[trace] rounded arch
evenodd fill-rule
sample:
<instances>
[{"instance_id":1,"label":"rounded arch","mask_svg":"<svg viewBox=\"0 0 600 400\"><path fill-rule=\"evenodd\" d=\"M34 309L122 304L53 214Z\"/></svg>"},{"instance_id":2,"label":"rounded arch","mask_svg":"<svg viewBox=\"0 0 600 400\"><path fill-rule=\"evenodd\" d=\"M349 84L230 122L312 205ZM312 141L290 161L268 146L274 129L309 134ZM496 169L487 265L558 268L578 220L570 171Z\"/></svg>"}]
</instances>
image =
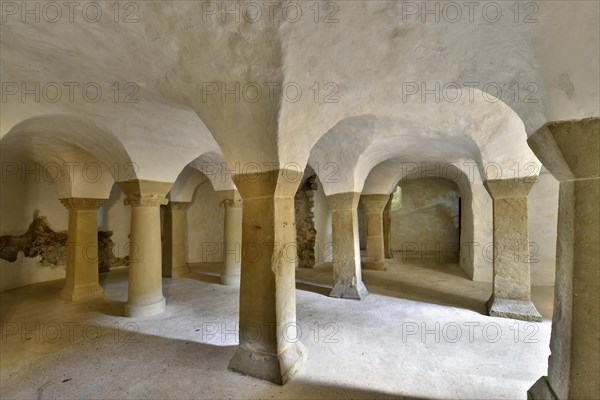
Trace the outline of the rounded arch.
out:
<instances>
[{"instance_id":1,"label":"rounded arch","mask_svg":"<svg viewBox=\"0 0 600 400\"><path fill-rule=\"evenodd\" d=\"M492 281L492 266L491 259L486 252L489 244L493 243L492 220L492 206L491 199L483 185L478 169L473 168L473 164L462 163L426 162L407 162L400 158L386 160L373 168L366 181L363 194L390 194L402 180L430 179L446 179L454 182L458 187L461 198L461 223L459 264L470 279L477 281Z\"/></svg>"},{"instance_id":2,"label":"rounded arch","mask_svg":"<svg viewBox=\"0 0 600 400\"><path fill-rule=\"evenodd\" d=\"M540 163L527 144L527 137L524 124L518 115L500 99L493 101L484 101L482 96L475 96L472 102L468 97L456 103L436 103L429 105L402 104L393 113L369 114L350 117L340 121L322 136L311 150L308 164L318 173L328 194L362 191L364 181L373 167L388 159L401 156L407 161L419 161L424 160L444 162L475 161L484 179L508 179L517 176L528 176L539 173ZM324 179L323 165L336 171L335 179ZM427 118L423 118L423 110L418 107L425 107L429 113Z\"/></svg>"},{"instance_id":3,"label":"rounded arch","mask_svg":"<svg viewBox=\"0 0 600 400\"><path fill-rule=\"evenodd\" d=\"M121 142L111 131L92 120L82 117L63 114L37 116L20 122L1 138L3 156L31 159L49 172L57 184L57 194L59 198L75 197L108 198L113 182L137 179L135 166Z\"/></svg>"}]
</instances>

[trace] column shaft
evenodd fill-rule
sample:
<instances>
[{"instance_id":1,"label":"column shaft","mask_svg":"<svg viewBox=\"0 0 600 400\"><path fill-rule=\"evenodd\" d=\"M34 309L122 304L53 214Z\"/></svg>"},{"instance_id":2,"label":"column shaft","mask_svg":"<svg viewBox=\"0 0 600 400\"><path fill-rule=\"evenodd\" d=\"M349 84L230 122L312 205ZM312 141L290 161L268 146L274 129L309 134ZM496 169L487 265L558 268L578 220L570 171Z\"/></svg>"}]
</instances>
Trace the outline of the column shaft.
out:
<instances>
[{"instance_id":1,"label":"column shaft","mask_svg":"<svg viewBox=\"0 0 600 400\"><path fill-rule=\"evenodd\" d=\"M228 366L235 371L279 384L284 384L303 364L307 352L297 336L296 327L295 286L295 259L296 255L294 213L294 195L300 178L297 171L276 170L265 173L237 175L233 179L243 199L242 251L240 299L239 346Z\"/></svg>"},{"instance_id":2,"label":"column shaft","mask_svg":"<svg viewBox=\"0 0 600 400\"><path fill-rule=\"evenodd\" d=\"M167 203L166 194L172 185L171 183L138 180L138 181L119 182L119 186L126 193L125 204L132 207L131 214L128 299L125 308L125 316L132 317L142 317L157 314L165 310L166 303L162 291L162 259L160 217L160 206Z\"/></svg>"},{"instance_id":3,"label":"column shaft","mask_svg":"<svg viewBox=\"0 0 600 400\"><path fill-rule=\"evenodd\" d=\"M533 184L532 179L492 180L484 183L493 200L493 292L488 304L488 311L491 316L511 318L532 321L542 321L541 316L531 301L528 229L527 196Z\"/></svg>"},{"instance_id":4,"label":"column shaft","mask_svg":"<svg viewBox=\"0 0 600 400\"><path fill-rule=\"evenodd\" d=\"M226 285L239 285L240 281L241 261L242 231L242 202L237 191L231 193L230 198L226 198L222 200L221 204L224 208L224 236L223 251L224 263L223 274L220 280L221 284Z\"/></svg>"},{"instance_id":5,"label":"column shaft","mask_svg":"<svg viewBox=\"0 0 600 400\"><path fill-rule=\"evenodd\" d=\"M361 200L365 214L366 224L367 260L362 265L363 269L378 270L387 270L387 264L385 260L385 253L383 221L383 212L389 200L389 195L383 195L374 194L370 195L362 195Z\"/></svg>"},{"instance_id":6,"label":"column shaft","mask_svg":"<svg viewBox=\"0 0 600 400\"><path fill-rule=\"evenodd\" d=\"M164 211L163 216L163 242L162 265L162 276L167 277L175 277L187 274L190 271L187 265L186 248L186 237L185 226L186 210L190 204L189 202L170 202L162 207Z\"/></svg>"},{"instance_id":7,"label":"column shaft","mask_svg":"<svg viewBox=\"0 0 600 400\"><path fill-rule=\"evenodd\" d=\"M600 282L600 203L600 118L591 118L586 120L549 123L530 137L529 144L536 155L560 183L554 311L550 344L551 354L549 358L548 376L541 377L528 392L528 399L600 399L600 381L597 374L600 369L600 310L599 304Z\"/></svg>"},{"instance_id":8,"label":"column shaft","mask_svg":"<svg viewBox=\"0 0 600 400\"><path fill-rule=\"evenodd\" d=\"M330 297L360 300L368 294L367 289L362 281L359 238L358 233L358 220L357 209L360 193L350 192L331 195L327 197L332 213L333 268L334 284Z\"/></svg>"},{"instance_id":9,"label":"column shaft","mask_svg":"<svg viewBox=\"0 0 600 400\"><path fill-rule=\"evenodd\" d=\"M389 259L393 258L393 254L391 248L391 208L393 197L393 193L389 195L389 200L386 205L383 212L383 220L384 250L385 258Z\"/></svg>"},{"instance_id":10,"label":"column shaft","mask_svg":"<svg viewBox=\"0 0 600 400\"><path fill-rule=\"evenodd\" d=\"M101 199L73 198L60 199L63 204L69 211L67 254L68 252L65 285L60 294L61 298L71 301L102 297L104 289L99 285L98 250L97 210L105 200Z\"/></svg>"}]
</instances>

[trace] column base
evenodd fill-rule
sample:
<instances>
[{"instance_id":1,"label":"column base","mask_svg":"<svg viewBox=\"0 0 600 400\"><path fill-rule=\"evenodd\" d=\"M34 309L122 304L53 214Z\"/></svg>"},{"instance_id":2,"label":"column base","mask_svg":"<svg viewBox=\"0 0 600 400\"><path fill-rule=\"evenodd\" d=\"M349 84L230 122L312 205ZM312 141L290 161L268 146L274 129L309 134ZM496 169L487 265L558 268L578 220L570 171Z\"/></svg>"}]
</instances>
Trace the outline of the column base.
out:
<instances>
[{"instance_id":1,"label":"column base","mask_svg":"<svg viewBox=\"0 0 600 400\"><path fill-rule=\"evenodd\" d=\"M391 251L387 253L386 252L385 257L387 259L393 259L394 257L393 258L393 254Z\"/></svg>"},{"instance_id":2,"label":"column base","mask_svg":"<svg viewBox=\"0 0 600 400\"><path fill-rule=\"evenodd\" d=\"M221 275L220 278L220 282L222 285L239 286L240 284L240 275Z\"/></svg>"},{"instance_id":3,"label":"column base","mask_svg":"<svg viewBox=\"0 0 600 400\"><path fill-rule=\"evenodd\" d=\"M124 309L124 316L133 318L150 316L158 314L164 311L166 307L166 301L163 296L159 301L149 304L132 304L126 303Z\"/></svg>"},{"instance_id":4,"label":"column base","mask_svg":"<svg viewBox=\"0 0 600 400\"><path fill-rule=\"evenodd\" d=\"M99 284L96 283L92 284L71 288L65 287L61 290L60 294L60 298L67 301L82 301L100 298L104 297L103 296L103 288Z\"/></svg>"},{"instance_id":5,"label":"column base","mask_svg":"<svg viewBox=\"0 0 600 400\"><path fill-rule=\"evenodd\" d=\"M542 376L527 392L527 400L558 400L558 396L554 392L551 387L546 376Z\"/></svg>"},{"instance_id":6,"label":"column base","mask_svg":"<svg viewBox=\"0 0 600 400\"><path fill-rule=\"evenodd\" d=\"M251 349L249 345L240 345L236 351L229 364L229 368L236 372L271 382L280 385L284 385L301 367L306 359L307 353L306 348L299 340L289 346L283 353L277 354L258 351Z\"/></svg>"},{"instance_id":7,"label":"column base","mask_svg":"<svg viewBox=\"0 0 600 400\"><path fill-rule=\"evenodd\" d=\"M361 300L368 295L368 291L366 287L362 281L355 285L350 285L342 283L337 283L333 288L329 296L329 297L340 298L355 300Z\"/></svg>"},{"instance_id":8,"label":"column base","mask_svg":"<svg viewBox=\"0 0 600 400\"><path fill-rule=\"evenodd\" d=\"M487 303L488 313L490 316L515 319L527 321L540 322L542 321L542 317L537 310L531 301L525 301L505 299L497 299L492 296Z\"/></svg>"},{"instance_id":9,"label":"column base","mask_svg":"<svg viewBox=\"0 0 600 400\"><path fill-rule=\"evenodd\" d=\"M170 278L174 278L186 275L190 272L190 270L187 264L177 267L174 268L170 271L163 271L162 276L165 277Z\"/></svg>"},{"instance_id":10,"label":"column base","mask_svg":"<svg viewBox=\"0 0 600 400\"><path fill-rule=\"evenodd\" d=\"M361 263L361 268L367 270L372 270L385 271L389 268L387 262L383 261L366 261Z\"/></svg>"}]
</instances>

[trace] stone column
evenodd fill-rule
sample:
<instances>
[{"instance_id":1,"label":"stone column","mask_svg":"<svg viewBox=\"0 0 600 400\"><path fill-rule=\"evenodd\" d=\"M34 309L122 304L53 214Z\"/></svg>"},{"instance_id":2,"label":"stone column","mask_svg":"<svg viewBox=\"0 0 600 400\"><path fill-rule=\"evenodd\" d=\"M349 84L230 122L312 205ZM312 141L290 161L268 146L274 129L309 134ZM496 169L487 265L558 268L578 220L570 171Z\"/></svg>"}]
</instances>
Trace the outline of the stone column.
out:
<instances>
[{"instance_id":1,"label":"stone column","mask_svg":"<svg viewBox=\"0 0 600 400\"><path fill-rule=\"evenodd\" d=\"M126 195L124 204L132 206L131 213L128 294L128 298L125 308L125 317L142 317L160 313L165 309L165 299L162 292L162 284L160 210L160 206L167 203L166 195L171 187L172 183L139 180L119 182L120 187Z\"/></svg>"},{"instance_id":2,"label":"stone column","mask_svg":"<svg viewBox=\"0 0 600 400\"><path fill-rule=\"evenodd\" d=\"M389 195L371 194L373 195L362 195L361 200L365 214L366 226L367 260L362 264L363 269L376 270L387 270L387 263L385 260L384 243L383 212L389 200Z\"/></svg>"},{"instance_id":3,"label":"stone column","mask_svg":"<svg viewBox=\"0 0 600 400\"><path fill-rule=\"evenodd\" d=\"M528 224L527 196L534 182L531 178L524 179L489 180L483 183L492 198L493 208L493 293L487 305L490 316L504 317L530 321L542 321L541 316L531 301Z\"/></svg>"},{"instance_id":4,"label":"stone column","mask_svg":"<svg viewBox=\"0 0 600 400\"><path fill-rule=\"evenodd\" d=\"M332 213L333 270L334 278L334 287L329 296L333 297L360 300L368 294L367 289L362 281L359 238L358 233L358 220L357 209L360 193L350 192L326 196Z\"/></svg>"},{"instance_id":5,"label":"stone column","mask_svg":"<svg viewBox=\"0 0 600 400\"><path fill-rule=\"evenodd\" d=\"M600 369L600 329L599 294L600 270L599 266L600 252L600 180L599 176L600 162L600 119L592 118L586 120L550 123L543 127L530 137L529 144L536 155L560 183L556 278L554 297L554 311L550 344L551 354L549 361L548 376L541 377L528 392L528 399L600 399L600 381L597 374Z\"/></svg>"},{"instance_id":6,"label":"stone column","mask_svg":"<svg viewBox=\"0 0 600 400\"><path fill-rule=\"evenodd\" d=\"M241 281L240 285L239 346L229 364L232 370L278 384L284 384L302 365L306 356L306 349L298 339L296 329L295 274L295 259L296 255L294 213L294 196L301 178L297 170L275 170L262 173L235 175L233 179L243 201L242 248Z\"/></svg>"},{"instance_id":7,"label":"stone column","mask_svg":"<svg viewBox=\"0 0 600 400\"><path fill-rule=\"evenodd\" d=\"M162 276L171 278L187 274L189 271L186 261L186 233L185 229L186 211L191 202L171 202L160 207L164 210L163 217L163 241L162 264Z\"/></svg>"},{"instance_id":8,"label":"stone column","mask_svg":"<svg viewBox=\"0 0 600 400\"><path fill-rule=\"evenodd\" d=\"M217 193L221 201L221 206L224 207L224 231L223 252L224 266L220 281L224 285L240 285L241 257L242 235L242 202L238 192L234 190L218 191Z\"/></svg>"},{"instance_id":9,"label":"stone column","mask_svg":"<svg viewBox=\"0 0 600 400\"><path fill-rule=\"evenodd\" d=\"M104 203L106 199L76 198L62 198L61 203L69 210L66 277L65 285L60 294L61 298L69 301L84 300L101 297L103 296L103 288L99 285L98 250L98 223L97 210Z\"/></svg>"},{"instance_id":10,"label":"stone column","mask_svg":"<svg viewBox=\"0 0 600 400\"><path fill-rule=\"evenodd\" d=\"M391 237L390 233L391 229L391 208L393 197L393 193L389 195L389 200L386 205L383 212L383 225L384 247L384 254L386 259L390 259L394 257L391 248Z\"/></svg>"}]
</instances>

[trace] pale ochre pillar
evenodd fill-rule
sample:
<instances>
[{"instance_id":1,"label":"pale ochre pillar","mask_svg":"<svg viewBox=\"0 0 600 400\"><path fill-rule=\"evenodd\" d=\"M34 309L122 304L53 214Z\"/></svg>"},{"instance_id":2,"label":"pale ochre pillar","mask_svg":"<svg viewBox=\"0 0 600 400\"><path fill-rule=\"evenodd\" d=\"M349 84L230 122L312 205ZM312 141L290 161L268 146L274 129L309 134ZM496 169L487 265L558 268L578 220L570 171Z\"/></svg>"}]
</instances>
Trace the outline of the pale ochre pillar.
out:
<instances>
[{"instance_id":1,"label":"pale ochre pillar","mask_svg":"<svg viewBox=\"0 0 600 400\"><path fill-rule=\"evenodd\" d=\"M542 321L541 316L531 301L531 297L528 226L527 196L534 182L531 178L524 179L489 180L483 183L493 199L493 292L488 304L488 311L491 316L510 318L531 321Z\"/></svg>"},{"instance_id":2,"label":"pale ochre pillar","mask_svg":"<svg viewBox=\"0 0 600 400\"><path fill-rule=\"evenodd\" d=\"M189 271L186 260L186 231L185 227L186 215L186 211L191 202L171 202L161 206L163 210L163 241L162 264L162 277L176 277L187 274Z\"/></svg>"},{"instance_id":3,"label":"pale ochre pillar","mask_svg":"<svg viewBox=\"0 0 600 400\"><path fill-rule=\"evenodd\" d=\"M126 195L125 204L131 206L130 244L129 263L128 298L125 308L125 317L142 317L157 314L164 311L166 305L162 290L162 269L160 213L160 206L167 203L166 195L171 187L172 183L139 180L119 182L120 187Z\"/></svg>"},{"instance_id":4,"label":"pale ochre pillar","mask_svg":"<svg viewBox=\"0 0 600 400\"><path fill-rule=\"evenodd\" d=\"M385 258L389 259L393 258L393 254L391 248L391 208L393 197L393 193L389 195L389 200L386 205L383 212L383 220L384 250Z\"/></svg>"},{"instance_id":5,"label":"pale ochre pillar","mask_svg":"<svg viewBox=\"0 0 600 400\"><path fill-rule=\"evenodd\" d=\"M528 392L528 399L600 399L600 381L598 375L600 368L600 309L599 305L600 279L600 121L597 117L584 120L550 123L543 127L530 137L529 144L538 158L560 183L558 228L557 237L557 260L554 299L554 311L550 344L551 354L549 358L548 375L540 378Z\"/></svg>"},{"instance_id":6,"label":"pale ochre pillar","mask_svg":"<svg viewBox=\"0 0 600 400\"><path fill-rule=\"evenodd\" d=\"M65 285L60 294L61 298L71 301L84 300L101 297L103 296L103 288L99 285L98 252L98 223L97 210L104 203L106 199L76 198L62 198L61 203L69 210L66 277Z\"/></svg>"},{"instance_id":7,"label":"pale ochre pillar","mask_svg":"<svg viewBox=\"0 0 600 400\"><path fill-rule=\"evenodd\" d=\"M361 267L357 209L360 193L352 192L346 192L327 196L332 215L333 269L334 286L329 296L333 297L360 300L369 293L362 280Z\"/></svg>"},{"instance_id":8,"label":"pale ochre pillar","mask_svg":"<svg viewBox=\"0 0 600 400\"><path fill-rule=\"evenodd\" d=\"M296 306L295 283L296 242L294 196L302 175L296 170L277 170L263 173L236 175L233 179L243 200L242 249L239 320L239 346L228 366L234 371L283 385L302 365L306 356L306 349L299 340L300 330L296 331Z\"/></svg>"},{"instance_id":9,"label":"pale ochre pillar","mask_svg":"<svg viewBox=\"0 0 600 400\"><path fill-rule=\"evenodd\" d=\"M387 270L387 263L385 260L385 253L383 221L383 212L389 200L389 195L373 194L369 195L361 195L361 201L365 215L366 225L366 234L367 260L362 265L362 269L377 270Z\"/></svg>"},{"instance_id":10,"label":"pale ochre pillar","mask_svg":"<svg viewBox=\"0 0 600 400\"><path fill-rule=\"evenodd\" d=\"M226 285L239 285L240 281L241 261L242 233L242 201L237 190L228 190L226 191L218 191L217 193L221 201L221 206L224 207L224 226L223 257L224 261L223 272L220 279L221 284Z\"/></svg>"}]
</instances>

